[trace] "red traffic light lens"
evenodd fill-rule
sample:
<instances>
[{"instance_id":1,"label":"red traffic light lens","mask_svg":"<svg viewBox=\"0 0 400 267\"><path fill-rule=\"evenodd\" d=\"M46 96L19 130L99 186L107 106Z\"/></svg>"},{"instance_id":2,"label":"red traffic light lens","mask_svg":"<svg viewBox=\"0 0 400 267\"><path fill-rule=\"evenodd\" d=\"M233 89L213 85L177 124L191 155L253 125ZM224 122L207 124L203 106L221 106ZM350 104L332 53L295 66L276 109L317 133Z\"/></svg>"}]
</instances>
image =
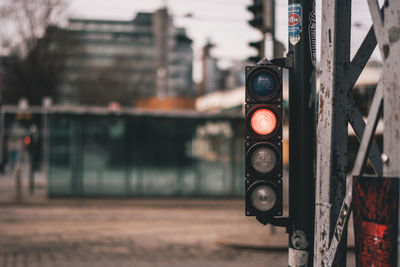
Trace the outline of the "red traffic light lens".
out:
<instances>
[{"instance_id":1,"label":"red traffic light lens","mask_svg":"<svg viewBox=\"0 0 400 267\"><path fill-rule=\"evenodd\" d=\"M251 126L252 130L258 134L263 135L267 135L274 131L276 127L277 123L277 119L275 115L271 110L262 108L256 111L252 114L251 119Z\"/></svg>"},{"instance_id":2,"label":"red traffic light lens","mask_svg":"<svg viewBox=\"0 0 400 267\"><path fill-rule=\"evenodd\" d=\"M25 136L24 139L25 146L26 145L30 145L31 141L31 138L29 136Z\"/></svg>"}]
</instances>

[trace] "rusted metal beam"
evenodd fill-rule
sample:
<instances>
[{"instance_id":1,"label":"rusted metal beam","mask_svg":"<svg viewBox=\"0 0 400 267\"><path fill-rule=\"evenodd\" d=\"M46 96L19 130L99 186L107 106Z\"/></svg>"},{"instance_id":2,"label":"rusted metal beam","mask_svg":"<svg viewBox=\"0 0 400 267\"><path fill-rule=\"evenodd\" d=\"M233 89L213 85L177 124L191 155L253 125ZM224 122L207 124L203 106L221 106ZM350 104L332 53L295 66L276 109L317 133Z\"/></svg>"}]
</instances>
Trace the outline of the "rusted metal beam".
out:
<instances>
[{"instance_id":1,"label":"rusted metal beam","mask_svg":"<svg viewBox=\"0 0 400 267\"><path fill-rule=\"evenodd\" d=\"M366 126L366 124L354 100L351 96L348 96L348 105L347 103L349 113L348 114L348 120L354 131L360 143L364 133ZM374 168L375 172L378 176L382 176L382 169L381 152L378 145L373 138L371 141L371 146L368 153L368 157L371 162L373 168Z\"/></svg>"},{"instance_id":2,"label":"rusted metal beam","mask_svg":"<svg viewBox=\"0 0 400 267\"><path fill-rule=\"evenodd\" d=\"M366 50L359 52L361 56L356 55L353 61L355 63L354 68L347 78L352 79L361 71L366 59L365 57L371 50L374 43L378 42L384 65L383 64L381 78L378 84L368 117L368 122L363 131L360 146L352 173L348 180L345 198L342 205L331 242L327 251L326 242L329 242L323 232L320 235L323 242L321 248L320 254L315 256L315 262L318 258L318 266L338 266L334 262L337 249L340 245L346 229L349 216L351 211L352 191L352 177L362 174L367 155L380 165L376 158L377 151L373 142L373 137L379 117L381 104L384 103L384 153L381 158L383 162L383 175L387 177L400 177L400 171L400 133L400 17L400 1L386 1L380 11L377 0L368 0L376 39L372 38L371 31L367 34L364 43L369 39L370 44L365 43L359 48ZM329 209L331 203L326 202L319 206L317 201L317 210L330 214L327 210L320 208L324 206ZM318 225L317 221L316 235L319 236L317 232L328 229L328 225ZM348 97L348 106L355 106L352 99ZM317 183L317 193L320 186L326 185L326 183ZM357 116L349 117L349 121L356 119L361 120ZM331 112L335 111L334 101L332 104ZM317 170L322 167L318 165L319 161L317 159ZM324 79L321 79L321 88L324 83ZM320 240L316 240L316 244L315 248L317 251L317 244ZM327 191L326 187L319 191ZM317 179L323 181L317 174ZM357 68L357 60L360 64ZM328 223L326 217L324 223ZM380 175L379 170L376 174ZM359 120L358 124L362 124Z\"/></svg>"},{"instance_id":3,"label":"rusted metal beam","mask_svg":"<svg viewBox=\"0 0 400 267\"><path fill-rule=\"evenodd\" d=\"M380 107L382 102L383 92L382 84L380 83L377 87L368 117L368 122L365 129L357 155L352 174L349 176L346 188L346 193L336 224L333 237L328 250L323 260L324 264L323 266L335 266L333 263L337 249L340 243L346 228L351 209L352 195L352 177L361 175L366 161L370 145L374 135L379 118Z\"/></svg>"},{"instance_id":4,"label":"rusted metal beam","mask_svg":"<svg viewBox=\"0 0 400 267\"><path fill-rule=\"evenodd\" d=\"M321 56L321 83L319 97L319 105L317 135L317 159L316 214L314 260L314 266L324 266L323 260L328 249L335 225L345 193L347 168L347 151L348 121L346 116L349 112L347 105L347 94L352 85L347 76L347 68L350 64L350 39L351 17L351 0L338 0L332 1L324 0L322 8L324 12L322 17ZM346 266L346 245L344 241L339 248L335 262L335 266Z\"/></svg>"}]
</instances>

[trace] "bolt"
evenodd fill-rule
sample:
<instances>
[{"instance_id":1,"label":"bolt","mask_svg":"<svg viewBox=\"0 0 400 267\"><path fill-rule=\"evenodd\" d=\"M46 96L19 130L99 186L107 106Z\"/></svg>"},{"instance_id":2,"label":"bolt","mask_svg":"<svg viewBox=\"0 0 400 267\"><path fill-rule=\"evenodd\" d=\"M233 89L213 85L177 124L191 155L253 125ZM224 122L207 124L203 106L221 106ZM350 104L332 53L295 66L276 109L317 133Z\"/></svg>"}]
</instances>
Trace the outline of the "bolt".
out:
<instances>
[{"instance_id":1,"label":"bolt","mask_svg":"<svg viewBox=\"0 0 400 267\"><path fill-rule=\"evenodd\" d=\"M248 173L246 173L246 177L250 177L250 174Z\"/></svg>"},{"instance_id":2,"label":"bolt","mask_svg":"<svg viewBox=\"0 0 400 267\"><path fill-rule=\"evenodd\" d=\"M249 142L246 142L246 146L249 146L250 145Z\"/></svg>"},{"instance_id":3,"label":"bolt","mask_svg":"<svg viewBox=\"0 0 400 267\"><path fill-rule=\"evenodd\" d=\"M250 215L250 213L248 212L246 212L246 215Z\"/></svg>"},{"instance_id":4,"label":"bolt","mask_svg":"<svg viewBox=\"0 0 400 267\"><path fill-rule=\"evenodd\" d=\"M387 154L383 153L381 156L381 159L383 163L388 163L389 162L389 158Z\"/></svg>"},{"instance_id":5,"label":"bolt","mask_svg":"<svg viewBox=\"0 0 400 267\"><path fill-rule=\"evenodd\" d=\"M251 100L249 99L248 97L246 100L247 102Z\"/></svg>"},{"instance_id":6,"label":"bolt","mask_svg":"<svg viewBox=\"0 0 400 267\"><path fill-rule=\"evenodd\" d=\"M246 136L246 139L250 139L250 137L248 136Z\"/></svg>"}]
</instances>

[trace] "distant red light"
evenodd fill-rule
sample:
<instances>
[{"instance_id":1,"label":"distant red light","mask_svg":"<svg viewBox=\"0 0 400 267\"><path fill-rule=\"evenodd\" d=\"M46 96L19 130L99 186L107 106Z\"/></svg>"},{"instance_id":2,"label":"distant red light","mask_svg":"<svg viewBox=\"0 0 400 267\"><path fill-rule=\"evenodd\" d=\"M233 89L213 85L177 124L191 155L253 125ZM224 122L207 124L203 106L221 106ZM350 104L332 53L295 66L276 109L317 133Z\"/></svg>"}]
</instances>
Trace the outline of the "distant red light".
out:
<instances>
[{"instance_id":1,"label":"distant red light","mask_svg":"<svg viewBox=\"0 0 400 267\"><path fill-rule=\"evenodd\" d=\"M25 145L29 145L31 142L31 138L29 136L25 136L24 141Z\"/></svg>"},{"instance_id":2,"label":"distant red light","mask_svg":"<svg viewBox=\"0 0 400 267\"><path fill-rule=\"evenodd\" d=\"M277 120L275 115L271 110L265 109L260 109L256 111L252 114L251 121L251 126L254 132L255 132L261 135L265 135L269 134L275 130L277 124Z\"/></svg>"}]
</instances>

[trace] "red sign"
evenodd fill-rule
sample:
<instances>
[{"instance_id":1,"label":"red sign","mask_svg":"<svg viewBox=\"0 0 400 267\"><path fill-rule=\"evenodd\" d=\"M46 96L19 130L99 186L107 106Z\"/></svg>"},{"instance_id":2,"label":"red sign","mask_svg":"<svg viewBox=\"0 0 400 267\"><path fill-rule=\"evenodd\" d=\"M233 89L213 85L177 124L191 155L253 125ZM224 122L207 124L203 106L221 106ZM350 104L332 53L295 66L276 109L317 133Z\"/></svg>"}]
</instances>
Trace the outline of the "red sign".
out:
<instances>
[{"instance_id":1,"label":"red sign","mask_svg":"<svg viewBox=\"0 0 400 267\"><path fill-rule=\"evenodd\" d=\"M356 263L357 267L395 267L397 263L397 250L399 194L399 180L395 178L355 177L354 176L353 187L354 226L356 249Z\"/></svg>"},{"instance_id":2,"label":"red sign","mask_svg":"<svg viewBox=\"0 0 400 267\"><path fill-rule=\"evenodd\" d=\"M301 19L299 15L294 13L290 14L289 15L288 22L289 26L291 26L295 25L299 23Z\"/></svg>"}]
</instances>

